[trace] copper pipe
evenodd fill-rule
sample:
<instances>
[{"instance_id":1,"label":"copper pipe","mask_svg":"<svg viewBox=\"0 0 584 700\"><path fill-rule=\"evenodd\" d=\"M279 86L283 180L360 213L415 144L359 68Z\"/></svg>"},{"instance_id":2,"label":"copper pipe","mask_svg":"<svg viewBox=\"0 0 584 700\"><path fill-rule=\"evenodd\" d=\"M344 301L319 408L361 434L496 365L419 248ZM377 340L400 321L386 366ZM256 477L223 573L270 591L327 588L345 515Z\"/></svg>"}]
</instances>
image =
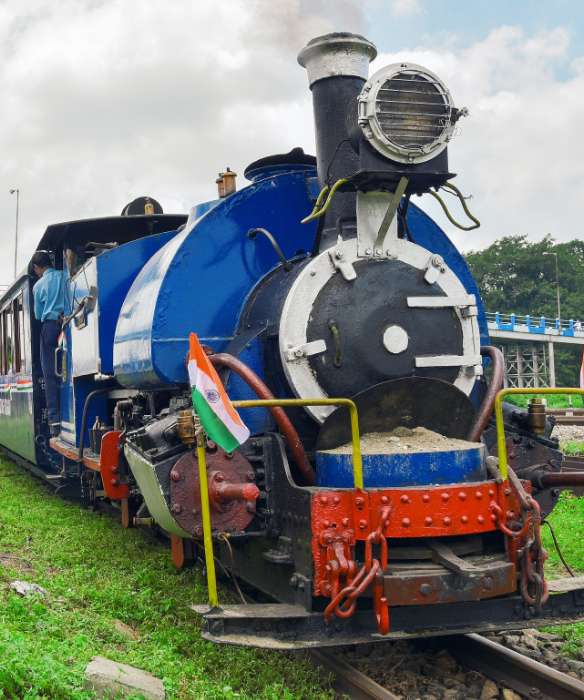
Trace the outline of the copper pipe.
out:
<instances>
[{"instance_id":1,"label":"copper pipe","mask_svg":"<svg viewBox=\"0 0 584 700\"><path fill-rule=\"evenodd\" d=\"M315 484L315 474L296 430L284 410L279 407L270 407L269 410L283 435L298 467L307 484L311 485ZM209 359L215 366L227 368L236 373L252 390L261 399L275 399L274 395L262 380L250 367L234 356L226 353L209 354Z\"/></svg>"},{"instance_id":2,"label":"copper pipe","mask_svg":"<svg viewBox=\"0 0 584 700\"><path fill-rule=\"evenodd\" d=\"M500 350L493 346L482 346L480 350L482 356L486 356L490 358L492 362L492 377L483 400L480 406L472 426L468 433L467 440L474 442L479 442L482 434L489 422L493 412L496 395L503 386L504 378L504 359Z\"/></svg>"}]
</instances>

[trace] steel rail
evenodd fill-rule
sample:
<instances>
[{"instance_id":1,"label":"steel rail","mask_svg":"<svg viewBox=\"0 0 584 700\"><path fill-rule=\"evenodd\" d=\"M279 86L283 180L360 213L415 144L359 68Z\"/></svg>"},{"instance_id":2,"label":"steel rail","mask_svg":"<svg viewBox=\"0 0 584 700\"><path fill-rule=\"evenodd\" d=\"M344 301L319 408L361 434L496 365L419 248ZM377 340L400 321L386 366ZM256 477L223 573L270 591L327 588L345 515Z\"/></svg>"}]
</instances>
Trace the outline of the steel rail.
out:
<instances>
[{"instance_id":1,"label":"steel rail","mask_svg":"<svg viewBox=\"0 0 584 700\"><path fill-rule=\"evenodd\" d=\"M584 700L584 683L566 674L556 670L478 634L473 634L448 639L448 647L455 657L466 666L479 671L496 682L522 694L527 698L548 698L552 700Z\"/></svg>"},{"instance_id":2,"label":"steel rail","mask_svg":"<svg viewBox=\"0 0 584 700\"><path fill-rule=\"evenodd\" d=\"M320 650L314 650L309 653L313 662L332 673L334 677L333 686L337 693L346 695L353 700L400 700L400 696L394 694L357 669L337 654Z\"/></svg>"}]
</instances>

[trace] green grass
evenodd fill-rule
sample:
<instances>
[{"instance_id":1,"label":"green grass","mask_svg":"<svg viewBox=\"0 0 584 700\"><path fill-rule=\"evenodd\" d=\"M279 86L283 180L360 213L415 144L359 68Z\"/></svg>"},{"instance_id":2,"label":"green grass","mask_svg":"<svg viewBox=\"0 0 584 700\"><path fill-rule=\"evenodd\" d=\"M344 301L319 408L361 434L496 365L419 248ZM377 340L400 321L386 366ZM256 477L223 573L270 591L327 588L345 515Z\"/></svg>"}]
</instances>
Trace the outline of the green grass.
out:
<instances>
[{"instance_id":1,"label":"green grass","mask_svg":"<svg viewBox=\"0 0 584 700\"><path fill-rule=\"evenodd\" d=\"M100 655L150 671L163 679L169 700L190 698L291 700L299 698L332 698L327 678L319 677L318 671L304 659L285 654L214 645L201 639L196 615L188 608L193 602L205 602L206 590L199 570L175 571L170 562L168 547L146 533L122 528L113 518L92 512L52 494L45 486L9 462L0 462L0 698L35 698L84 699L92 696L83 689L83 670L93 655ZM7 588L13 579L31 580L48 590L46 600L38 596L22 598ZM135 629L140 639L132 639L116 630L115 621L121 621Z\"/></svg>"},{"instance_id":2,"label":"green grass","mask_svg":"<svg viewBox=\"0 0 584 700\"><path fill-rule=\"evenodd\" d=\"M577 575L584 574L584 498L577 498L568 492L563 492L557 506L548 518L553 528L565 559ZM567 653L574 655L581 653L584 646L584 622L579 622L568 626L550 628L549 631L559 634L567 641L563 649ZM568 575L563 567L556 551L548 527L543 527L543 544L549 555L546 567L549 577L562 577Z\"/></svg>"},{"instance_id":3,"label":"green grass","mask_svg":"<svg viewBox=\"0 0 584 700\"><path fill-rule=\"evenodd\" d=\"M584 455L584 441L578 440L573 440L571 441L567 441L562 443L561 448L563 452L567 455Z\"/></svg>"},{"instance_id":4,"label":"green grass","mask_svg":"<svg viewBox=\"0 0 584 700\"><path fill-rule=\"evenodd\" d=\"M175 572L170 562L168 548L145 532L122 529L111 517L98 514L53 495L45 486L9 462L0 462L0 698L33 698L88 699L92 696L83 690L83 670L93 655L101 655L148 670L164 680L168 699L250 699L283 700L333 698L326 678L299 656L213 645L200 639L197 618L189 609L190 603L205 601L205 586L198 569ZM577 572L584 572L584 500L564 494L550 518L565 556ZM22 598L8 590L8 582L15 579L37 582L48 591L47 599L39 597ZM566 639L566 652L577 653L584 640L584 623L552 629ZM543 541L550 555L548 570L551 575L565 575L546 528ZM115 628L117 619L131 626L140 635L138 640L130 639Z\"/></svg>"},{"instance_id":5,"label":"green grass","mask_svg":"<svg viewBox=\"0 0 584 700\"><path fill-rule=\"evenodd\" d=\"M568 396L560 394L550 394L543 397L545 399L546 403L549 408L568 408L566 407L580 408L584 408L584 397L580 395L576 395ZM527 407L529 402L533 396L531 395L511 395L505 397L504 401L523 408Z\"/></svg>"}]
</instances>

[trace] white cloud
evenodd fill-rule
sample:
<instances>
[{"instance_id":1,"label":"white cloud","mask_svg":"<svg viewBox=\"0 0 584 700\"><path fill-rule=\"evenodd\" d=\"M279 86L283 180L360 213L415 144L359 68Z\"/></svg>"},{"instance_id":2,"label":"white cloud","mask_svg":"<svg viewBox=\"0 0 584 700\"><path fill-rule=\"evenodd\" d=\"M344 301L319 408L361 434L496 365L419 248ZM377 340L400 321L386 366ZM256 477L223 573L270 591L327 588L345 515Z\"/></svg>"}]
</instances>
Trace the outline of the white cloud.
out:
<instances>
[{"instance_id":1,"label":"white cloud","mask_svg":"<svg viewBox=\"0 0 584 700\"><path fill-rule=\"evenodd\" d=\"M422 10L420 0L392 0L391 5L391 13L397 17L407 17L419 14Z\"/></svg>"},{"instance_id":2,"label":"white cloud","mask_svg":"<svg viewBox=\"0 0 584 700\"><path fill-rule=\"evenodd\" d=\"M0 137L0 215L3 226L0 284L11 279L14 203L9 187L22 189L22 242L19 261L24 264L47 224L70 219L115 214L136 195L151 194L161 201L167 211L187 210L193 203L214 197L216 173L227 165L241 173L246 164L259 157L300 145L313 153L312 109L305 73L296 63L296 54L309 38L329 31L350 30L367 34L365 15L368 3L355 0L231 0L227 3L151 0L146 3L139 0L29 0L18 4L19 15L10 14L9 3L0 3L0 92L3 97ZM560 240L580 235L580 203L584 198L584 155L579 134L584 118L584 56L568 62L569 34L561 28L526 37L518 28L502 27L468 48L424 46L380 56L375 64L407 59L428 65L449 83L457 104L468 106L471 113L451 146L451 165L463 190L473 193L472 205L484 224L477 232L453 236L465 248L485 245L502 234L525 232L536 238L550 231ZM442 225L445 217L431 204L425 205Z\"/></svg>"},{"instance_id":3,"label":"white cloud","mask_svg":"<svg viewBox=\"0 0 584 700\"><path fill-rule=\"evenodd\" d=\"M449 233L455 242L464 249L484 247L502 235L524 233L537 240L549 232L560 241L583 236L580 210L584 195L584 150L580 136L584 115L584 75L581 58L572 62L572 72L558 77L560 70L568 66L569 33L561 27L528 37L517 27L501 27L476 44L460 51L420 47L379 56L375 65L405 60L421 63L440 75L449 87L458 106L468 106L471 115L460 122L459 132L449 147L451 170L459 174L455 181L461 189L472 194L471 206L483 223L479 230L464 233L450 227L436 204L426 196L420 202Z\"/></svg>"},{"instance_id":4,"label":"white cloud","mask_svg":"<svg viewBox=\"0 0 584 700\"><path fill-rule=\"evenodd\" d=\"M227 3L151 0L146 3L139 0L32 0L19 4L18 14L10 14L7 4L0 3L0 90L4 98L0 136L0 216L4 225L3 253L0 259L0 283L10 281L15 199L8 194L9 187L20 187L22 204L20 262L24 266L47 224L57 221L119 213L126 202L141 194L151 194L161 201L166 210L186 211L196 202L215 197L215 174L228 165L240 172L253 159L300 145L313 152L312 115L305 71L296 64L296 53L312 36L349 27L361 33L365 28L361 5L350 0L231 0Z\"/></svg>"}]
</instances>

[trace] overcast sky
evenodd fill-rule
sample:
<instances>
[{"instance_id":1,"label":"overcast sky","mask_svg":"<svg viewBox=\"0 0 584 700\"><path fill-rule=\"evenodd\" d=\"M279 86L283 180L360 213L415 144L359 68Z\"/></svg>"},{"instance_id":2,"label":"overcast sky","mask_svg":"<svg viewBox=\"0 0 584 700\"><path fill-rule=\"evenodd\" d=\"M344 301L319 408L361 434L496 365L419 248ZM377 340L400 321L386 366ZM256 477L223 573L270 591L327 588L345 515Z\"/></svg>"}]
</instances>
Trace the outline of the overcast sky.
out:
<instances>
[{"instance_id":1,"label":"overcast sky","mask_svg":"<svg viewBox=\"0 0 584 700\"><path fill-rule=\"evenodd\" d=\"M196 202L214 198L216 173L227 165L241 174L248 162L273 152L286 152L297 144L314 153L311 103L305 72L297 65L296 55L309 38L334 30L360 32L376 42L380 55L371 70L400 59L420 62L439 74L450 87L456 104L470 110L450 148L450 166L484 226L468 234L452 231L428 197L413 200L430 210L462 249L481 248L503 234L526 233L535 240L550 232L559 241L583 236L582 209L584 202L584 3L559 0L554 2L483 0L261 0L0 0L0 217L3 231L0 284L12 280L15 198L8 189L21 188L19 267L25 264L48 223L118 213L132 198L147 193L157 198L167 212L185 212Z\"/></svg>"}]
</instances>

